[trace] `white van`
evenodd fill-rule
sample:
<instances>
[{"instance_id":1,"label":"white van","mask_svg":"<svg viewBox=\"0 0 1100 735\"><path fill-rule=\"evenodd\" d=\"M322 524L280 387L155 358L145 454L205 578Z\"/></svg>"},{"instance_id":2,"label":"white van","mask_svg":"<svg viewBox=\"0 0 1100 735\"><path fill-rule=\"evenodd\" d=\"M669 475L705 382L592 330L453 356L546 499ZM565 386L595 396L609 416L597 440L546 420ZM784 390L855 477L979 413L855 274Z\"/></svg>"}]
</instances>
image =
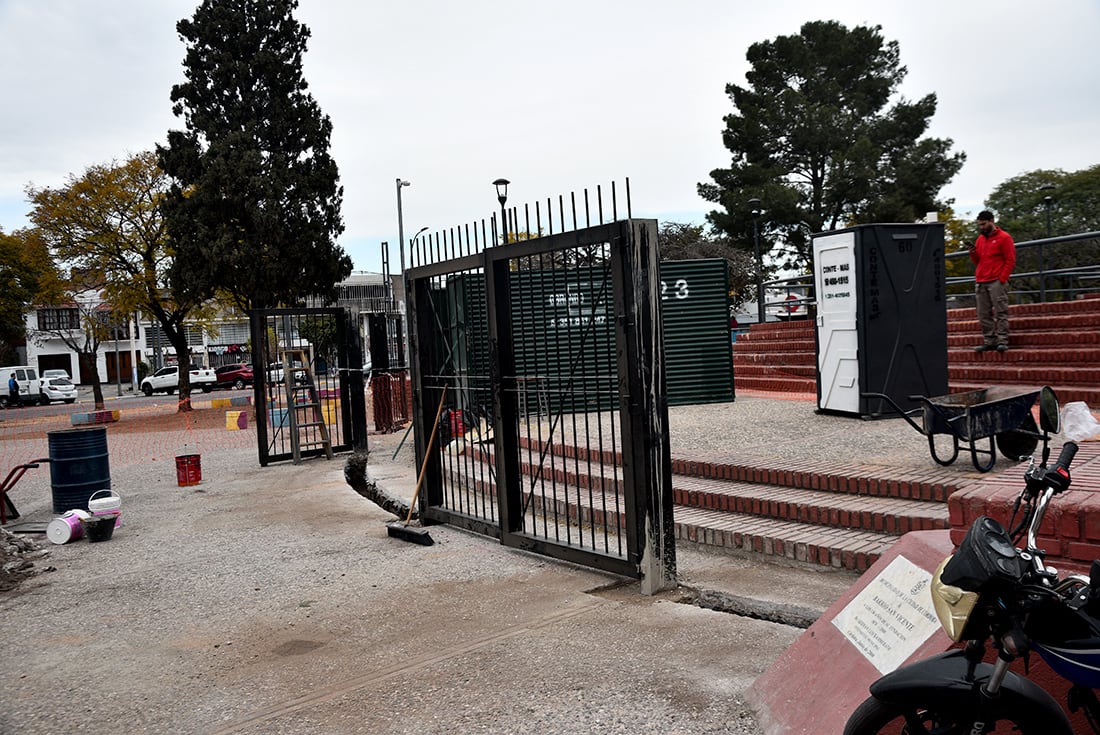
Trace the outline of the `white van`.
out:
<instances>
[{"instance_id":1,"label":"white van","mask_svg":"<svg viewBox=\"0 0 1100 735\"><path fill-rule=\"evenodd\" d=\"M40 399L40 392L38 376L36 368L24 365L22 366L12 366L0 367L0 405L6 408L11 406L13 402L10 395L8 386L10 377L14 374L19 386L19 401L22 405L37 403Z\"/></svg>"}]
</instances>

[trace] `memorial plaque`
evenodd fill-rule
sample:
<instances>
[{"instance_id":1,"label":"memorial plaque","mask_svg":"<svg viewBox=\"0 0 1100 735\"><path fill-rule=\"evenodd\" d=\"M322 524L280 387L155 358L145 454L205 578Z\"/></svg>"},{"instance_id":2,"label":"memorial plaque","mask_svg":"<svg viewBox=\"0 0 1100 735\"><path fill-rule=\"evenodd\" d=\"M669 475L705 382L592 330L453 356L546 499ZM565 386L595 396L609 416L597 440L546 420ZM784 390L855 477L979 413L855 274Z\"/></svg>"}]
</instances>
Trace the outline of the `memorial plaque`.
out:
<instances>
[{"instance_id":1,"label":"memorial plaque","mask_svg":"<svg viewBox=\"0 0 1100 735\"><path fill-rule=\"evenodd\" d=\"M894 671L934 633L941 628L933 607L930 591L932 574L902 556L897 556L833 618L832 623L851 644L883 674Z\"/></svg>"}]
</instances>

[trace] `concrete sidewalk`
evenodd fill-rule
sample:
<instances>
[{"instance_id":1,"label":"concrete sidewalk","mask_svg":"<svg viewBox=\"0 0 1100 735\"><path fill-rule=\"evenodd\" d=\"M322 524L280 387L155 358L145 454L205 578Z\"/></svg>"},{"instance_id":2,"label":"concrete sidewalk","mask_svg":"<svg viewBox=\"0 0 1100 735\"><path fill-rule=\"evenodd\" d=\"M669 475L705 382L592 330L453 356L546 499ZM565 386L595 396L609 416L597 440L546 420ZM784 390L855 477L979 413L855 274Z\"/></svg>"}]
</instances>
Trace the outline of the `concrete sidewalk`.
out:
<instances>
[{"instance_id":1,"label":"concrete sidewalk","mask_svg":"<svg viewBox=\"0 0 1100 735\"><path fill-rule=\"evenodd\" d=\"M430 529L436 545L424 548L388 537L384 524L393 518L356 494L344 480L344 459L258 468L255 447L223 442L254 433L209 431L153 438L140 433L110 435L112 456L135 457L150 451L167 460L181 441L202 448L203 483L191 488L178 487L169 461L112 463L113 488L123 497L123 525L109 542L52 546L44 564L55 568L0 596L0 732L171 733L578 733L757 733L757 724L741 698L748 686L802 631L797 627L721 613L684 603L699 589L811 611L825 609L855 578L850 573L780 566L682 549L678 555L683 588L650 598L640 595L634 582L502 547L495 541L443 526ZM410 444L387 463L402 435L372 436L371 472L409 493L415 475ZM47 472L26 477L15 496L25 521L52 519Z\"/></svg>"},{"instance_id":2,"label":"concrete sidewalk","mask_svg":"<svg viewBox=\"0 0 1100 735\"><path fill-rule=\"evenodd\" d=\"M344 478L345 458L258 467L254 431L188 428L172 432L108 431L113 487L122 498L124 524L109 542L56 545L36 566L53 568L0 595L0 732L173 733L576 733L759 733L742 696L749 686L802 632L795 626L723 613L689 604L697 596L782 612L772 619L810 618L832 604L857 578L851 573L707 553L683 545L677 551L680 588L652 597L641 596L637 583L500 546L496 541L442 526L429 529L437 545L425 548L388 537L384 524L394 518L355 493ZM674 408L669 412L673 456L876 466L905 477L947 473L964 482L981 477L964 458L944 469L930 459L926 439L900 420L874 421L816 414L814 402L745 394L734 403ZM372 436L368 473L396 496L411 497L416 475L411 437L395 460L391 458L404 433ZM65 417L5 421L0 436L5 466L45 454L45 431L65 427ZM52 519L48 470L36 470L22 479L12 496L27 521ZM179 488L172 459L184 450L202 455L203 483ZM127 424L175 406L154 404L123 414Z\"/></svg>"}]
</instances>

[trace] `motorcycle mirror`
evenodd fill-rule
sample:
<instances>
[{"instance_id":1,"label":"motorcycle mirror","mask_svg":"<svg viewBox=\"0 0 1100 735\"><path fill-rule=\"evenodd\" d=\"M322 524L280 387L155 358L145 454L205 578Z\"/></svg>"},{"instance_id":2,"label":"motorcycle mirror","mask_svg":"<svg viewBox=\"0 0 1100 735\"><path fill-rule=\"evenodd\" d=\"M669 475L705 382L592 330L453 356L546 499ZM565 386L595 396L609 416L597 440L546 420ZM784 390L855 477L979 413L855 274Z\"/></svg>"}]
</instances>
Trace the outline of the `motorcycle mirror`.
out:
<instances>
[{"instance_id":1,"label":"motorcycle mirror","mask_svg":"<svg viewBox=\"0 0 1100 735\"><path fill-rule=\"evenodd\" d=\"M1058 433L1060 429L1060 420L1058 400L1053 389L1049 386L1045 386L1041 389L1040 396L1040 425L1044 432L1053 433Z\"/></svg>"}]
</instances>

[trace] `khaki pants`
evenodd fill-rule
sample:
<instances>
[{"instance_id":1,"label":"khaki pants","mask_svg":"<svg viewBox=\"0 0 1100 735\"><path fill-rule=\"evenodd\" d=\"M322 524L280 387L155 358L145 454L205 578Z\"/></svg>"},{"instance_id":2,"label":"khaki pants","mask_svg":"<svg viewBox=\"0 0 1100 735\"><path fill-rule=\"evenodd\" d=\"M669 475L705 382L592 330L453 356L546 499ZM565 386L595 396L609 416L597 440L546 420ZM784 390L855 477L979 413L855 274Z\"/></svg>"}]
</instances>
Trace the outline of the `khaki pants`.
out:
<instances>
[{"instance_id":1,"label":"khaki pants","mask_svg":"<svg viewBox=\"0 0 1100 735\"><path fill-rule=\"evenodd\" d=\"M1008 315L1008 301L1007 284L1003 284L999 281L976 283L976 293L977 313L983 333L984 344L988 346L1003 345L1007 346L1009 342Z\"/></svg>"}]
</instances>

